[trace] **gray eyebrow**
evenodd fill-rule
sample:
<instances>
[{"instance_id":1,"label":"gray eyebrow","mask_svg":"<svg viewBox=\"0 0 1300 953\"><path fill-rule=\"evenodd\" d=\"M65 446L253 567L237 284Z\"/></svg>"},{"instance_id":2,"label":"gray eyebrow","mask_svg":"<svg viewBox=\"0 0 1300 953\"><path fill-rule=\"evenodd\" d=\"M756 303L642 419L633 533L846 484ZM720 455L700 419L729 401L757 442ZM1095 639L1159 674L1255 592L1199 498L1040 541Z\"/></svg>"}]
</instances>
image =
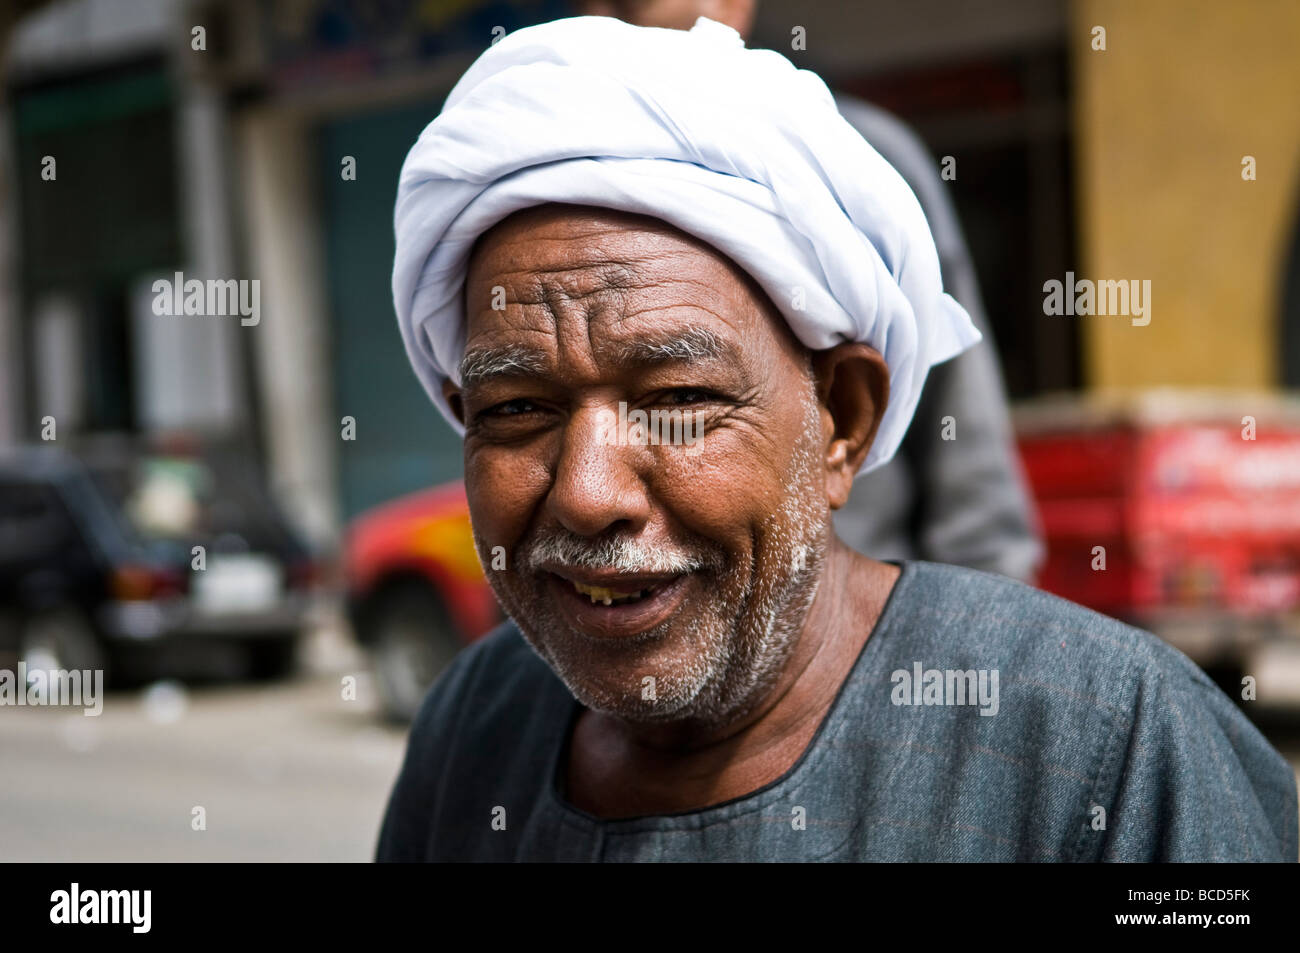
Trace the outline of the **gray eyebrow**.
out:
<instances>
[{"instance_id":1,"label":"gray eyebrow","mask_svg":"<svg viewBox=\"0 0 1300 953\"><path fill-rule=\"evenodd\" d=\"M637 339L619 344L615 352L615 359L623 364L646 365L674 362L692 363L708 360L737 360L739 355L735 346L707 328L695 327L686 330L644 335ZM461 386L479 385L493 378L503 376L543 376L551 363L545 351L521 344L476 347L466 353L459 366Z\"/></svg>"},{"instance_id":2,"label":"gray eyebrow","mask_svg":"<svg viewBox=\"0 0 1300 953\"><path fill-rule=\"evenodd\" d=\"M503 376L539 375L545 372L548 362L545 354L537 349L517 344L476 348L467 352L460 363L459 372L462 386L481 383L492 378Z\"/></svg>"},{"instance_id":3,"label":"gray eyebrow","mask_svg":"<svg viewBox=\"0 0 1300 953\"><path fill-rule=\"evenodd\" d=\"M693 327L684 332L656 336L649 335L637 340L624 343L618 350L618 358L622 363L651 364L678 361L687 363L713 359L729 358L734 356L734 348L711 330L701 327Z\"/></svg>"}]
</instances>

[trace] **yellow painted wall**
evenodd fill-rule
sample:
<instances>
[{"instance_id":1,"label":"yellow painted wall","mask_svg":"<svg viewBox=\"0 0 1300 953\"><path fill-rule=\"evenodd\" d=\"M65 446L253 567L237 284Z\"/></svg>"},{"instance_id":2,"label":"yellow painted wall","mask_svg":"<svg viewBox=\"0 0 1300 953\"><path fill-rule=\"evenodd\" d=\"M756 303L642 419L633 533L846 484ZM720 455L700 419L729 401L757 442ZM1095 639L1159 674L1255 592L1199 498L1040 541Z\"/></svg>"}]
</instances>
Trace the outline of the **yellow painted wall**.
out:
<instances>
[{"instance_id":1,"label":"yellow painted wall","mask_svg":"<svg viewBox=\"0 0 1300 953\"><path fill-rule=\"evenodd\" d=\"M1121 317L1058 318L1083 322L1084 375L1089 388L1160 386L1271 387L1279 382L1278 327L1284 256L1300 205L1300 1L1288 0L1072 0L1069 39L1075 88L1077 195L1081 240L1079 277L1152 280L1151 324L1137 328ZM1257 159L1257 181L1242 181L1242 157ZM1106 27L1106 52L1091 50L1093 26Z\"/></svg>"}]
</instances>

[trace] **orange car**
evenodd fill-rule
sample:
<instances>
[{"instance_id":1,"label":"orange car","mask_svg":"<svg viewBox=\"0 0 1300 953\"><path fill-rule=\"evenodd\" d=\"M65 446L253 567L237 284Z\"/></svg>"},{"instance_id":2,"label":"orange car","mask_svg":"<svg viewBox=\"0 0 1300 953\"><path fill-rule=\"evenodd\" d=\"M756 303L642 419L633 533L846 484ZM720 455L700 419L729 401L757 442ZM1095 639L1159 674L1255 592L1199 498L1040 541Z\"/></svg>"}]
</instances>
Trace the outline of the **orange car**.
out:
<instances>
[{"instance_id":1,"label":"orange car","mask_svg":"<svg viewBox=\"0 0 1300 953\"><path fill-rule=\"evenodd\" d=\"M385 713L393 719L410 721L429 686L460 649L487 632L503 619L499 607L485 579L474 548L464 487L460 481L400 498L377 507L356 518L348 529L344 552L349 614L358 639L372 655Z\"/></svg>"}]
</instances>

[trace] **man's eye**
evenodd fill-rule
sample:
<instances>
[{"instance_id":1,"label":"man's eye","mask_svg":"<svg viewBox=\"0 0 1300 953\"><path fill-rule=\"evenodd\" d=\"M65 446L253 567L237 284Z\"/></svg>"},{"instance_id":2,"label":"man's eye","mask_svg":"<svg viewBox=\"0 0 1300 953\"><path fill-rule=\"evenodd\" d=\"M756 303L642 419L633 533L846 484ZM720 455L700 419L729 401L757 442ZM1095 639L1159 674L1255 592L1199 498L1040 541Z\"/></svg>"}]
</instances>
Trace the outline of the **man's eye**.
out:
<instances>
[{"instance_id":1,"label":"man's eye","mask_svg":"<svg viewBox=\"0 0 1300 953\"><path fill-rule=\"evenodd\" d=\"M664 402L673 405L685 405L714 402L718 399L717 395L710 391L698 388L678 388L665 393Z\"/></svg>"},{"instance_id":2,"label":"man's eye","mask_svg":"<svg viewBox=\"0 0 1300 953\"><path fill-rule=\"evenodd\" d=\"M480 413L479 417L508 417L517 416L531 412L537 409L536 405L530 400L525 398L519 398L500 403L486 409Z\"/></svg>"}]
</instances>

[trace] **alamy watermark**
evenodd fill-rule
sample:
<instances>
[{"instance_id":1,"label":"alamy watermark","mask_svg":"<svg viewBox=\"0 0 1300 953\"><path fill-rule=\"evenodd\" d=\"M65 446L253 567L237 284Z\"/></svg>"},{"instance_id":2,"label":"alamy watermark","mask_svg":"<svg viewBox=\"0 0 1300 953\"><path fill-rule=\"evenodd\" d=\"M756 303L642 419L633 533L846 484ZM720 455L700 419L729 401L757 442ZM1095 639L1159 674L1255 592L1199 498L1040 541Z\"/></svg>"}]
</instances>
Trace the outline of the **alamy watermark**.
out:
<instances>
[{"instance_id":1,"label":"alamy watermark","mask_svg":"<svg viewBox=\"0 0 1300 953\"><path fill-rule=\"evenodd\" d=\"M95 925L114 924L129 925L136 934L151 932L151 889L92 890L82 888L78 882L72 882L68 890L57 890L51 893L50 923L58 925L73 925L84 924Z\"/></svg>"},{"instance_id":2,"label":"alamy watermark","mask_svg":"<svg viewBox=\"0 0 1300 953\"><path fill-rule=\"evenodd\" d=\"M238 316L242 326L256 326L260 321L260 279L185 279L183 272L176 272L173 279L157 279L151 284L154 295L152 306L153 314L161 316Z\"/></svg>"},{"instance_id":3,"label":"alamy watermark","mask_svg":"<svg viewBox=\"0 0 1300 953\"><path fill-rule=\"evenodd\" d=\"M64 706L83 707L85 716L99 716L103 708L103 670L73 670L29 668L24 660L17 663L17 670L0 669L0 706L60 707Z\"/></svg>"},{"instance_id":4,"label":"alamy watermark","mask_svg":"<svg viewBox=\"0 0 1300 953\"><path fill-rule=\"evenodd\" d=\"M981 717L997 715L999 708L999 670L952 670L924 669L920 661L914 663L911 671L904 669L895 670L890 676L895 688L891 689L891 701L895 706L967 705L979 705Z\"/></svg>"},{"instance_id":5,"label":"alamy watermark","mask_svg":"<svg viewBox=\"0 0 1300 953\"><path fill-rule=\"evenodd\" d=\"M703 423L700 415L679 409L629 410L626 402L620 400L617 413L607 410L602 411L605 444L613 446L684 446L691 455L701 450L698 443L703 434Z\"/></svg>"},{"instance_id":6,"label":"alamy watermark","mask_svg":"<svg viewBox=\"0 0 1300 953\"><path fill-rule=\"evenodd\" d=\"M1151 319L1151 280L1106 280L1076 279L1074 272L1067 271L1064 282L1058 279L1050 279L1043 284L1044 297L1043 310L1045 315L1085 316L1096 315L1116 315L1131 316L1132 326L1147 326Z\"/></svg>"}]
</instances>

